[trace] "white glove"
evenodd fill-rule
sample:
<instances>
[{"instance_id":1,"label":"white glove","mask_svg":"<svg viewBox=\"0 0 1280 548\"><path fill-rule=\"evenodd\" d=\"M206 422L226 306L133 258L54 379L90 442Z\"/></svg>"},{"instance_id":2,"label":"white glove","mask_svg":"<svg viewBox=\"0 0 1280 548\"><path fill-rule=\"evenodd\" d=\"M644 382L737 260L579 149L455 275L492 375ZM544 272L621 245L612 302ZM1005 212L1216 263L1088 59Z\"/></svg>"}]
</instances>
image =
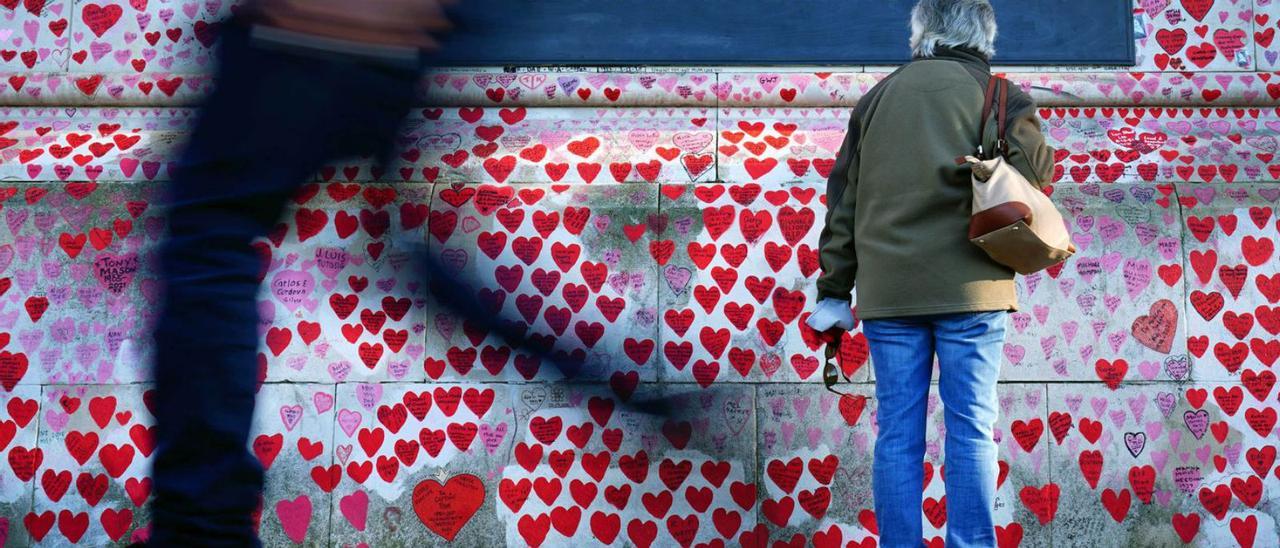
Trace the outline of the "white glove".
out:
<instances>
[{"instance_id":1,"label":"white glove","mask_svg":"<svg viewBox=\"0 0 1280 548\"><path fill-rule=\"evenodd\" d=\"M818 303L815 309L805 321L808 326L819 332L827 331L834 326L847 331L854 328L854 320L851 308L851 301L831 298L825 298Z\"/></svg>"}]
</instances>

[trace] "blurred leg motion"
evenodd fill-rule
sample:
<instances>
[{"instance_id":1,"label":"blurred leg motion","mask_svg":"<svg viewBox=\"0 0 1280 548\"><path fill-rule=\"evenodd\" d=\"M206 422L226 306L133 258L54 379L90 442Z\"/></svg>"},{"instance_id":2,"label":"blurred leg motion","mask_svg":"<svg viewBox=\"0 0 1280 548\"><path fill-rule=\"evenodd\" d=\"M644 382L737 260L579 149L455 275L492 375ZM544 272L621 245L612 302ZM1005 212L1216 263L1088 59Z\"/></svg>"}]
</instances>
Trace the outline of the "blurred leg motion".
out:
<instances>
[{"instance_id":1,"label":"blurred leg motion","mask_svg":"<svg viewBox=\"0 0 1280 548\"><path fill-rule=\"evenodd\" d=\"M372 62L367 52L310 56L254 37L252 26L236 19L225 24L216 90L205 105L170 187L169 238L159 253L167 289L156 331L156 389L157 446L153 472L156 494L151 544L159 546L256 545L251 515L260 497L263 475L258 461L246 448L253 414L257 368L258 276L264 265L250 244L276 224L288 197L329 158L385 152L411 103L420 72L416 65Z\"/></svg>"}]
</instances>

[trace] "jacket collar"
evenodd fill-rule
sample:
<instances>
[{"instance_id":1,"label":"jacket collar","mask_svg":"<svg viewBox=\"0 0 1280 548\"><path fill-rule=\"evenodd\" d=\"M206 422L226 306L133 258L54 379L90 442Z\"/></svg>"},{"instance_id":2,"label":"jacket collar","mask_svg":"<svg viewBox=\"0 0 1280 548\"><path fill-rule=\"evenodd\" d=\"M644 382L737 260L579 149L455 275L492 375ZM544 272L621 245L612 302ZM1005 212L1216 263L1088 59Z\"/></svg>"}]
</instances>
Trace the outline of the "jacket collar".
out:
<instances>
[{"instance_id":1,"label":"jacket collar","mask_svg":"<svg viewBox=\"0 0 1280 548\"><path fill-rule=\"evenodd\" d=\"M985 71L990 71L990 61L985 55L976 49L965 46L958 46L954 47L946 46L937 46L935 50L933 58L946 59L972 65ZM916 56L914 59L922 59L923 57Z\"/></svg>"}]
</instances>

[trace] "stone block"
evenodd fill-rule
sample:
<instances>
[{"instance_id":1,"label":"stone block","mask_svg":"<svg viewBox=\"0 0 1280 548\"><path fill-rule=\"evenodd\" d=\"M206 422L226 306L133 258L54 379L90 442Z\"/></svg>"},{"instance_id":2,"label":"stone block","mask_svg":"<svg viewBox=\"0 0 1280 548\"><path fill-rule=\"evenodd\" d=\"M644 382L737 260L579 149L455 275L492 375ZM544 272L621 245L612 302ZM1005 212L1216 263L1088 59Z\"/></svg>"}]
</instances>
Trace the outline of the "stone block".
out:
<instances>
[{"instance_id":1,"label":"stone block","mask_svg":"<svg viewBox=\"0 0 1280 548\"><path fill-rule=\"evenodd\" d=\"M396 142L401 151L388 166L375 166L369 158L336 159L320 170L316 179L323 182L379 181L536 183L697 182L715 178L713 111L707 108L528 108L468 107L459 108L428 108L410 113ZM58 109L31 107L0 108L0 159L0 177L17 181L89 180L100 181L143 181L166 180L192 126L195 109L107 108Z\"/></svg>"},{"instance_id":2,"label":"stone block","mask_svg":"<svg viewBox=\"0 0 1280 548\"><path fill-rule=\"evenodd\" d=\"M515 381L566 377L612 383L623 395L635 389L637 382L655 380L658 310L658 282L652 257L664 251L658 235L664 223L658 214L657 185L481 185L437 185L430 222L430 245L444 265L477 290L477 297L500 321L511 322L531 336L531 341L559 357L567 369L560 371L530 354L511 347L436 305L429 306L427 376L432 379L487 379Z\"/></svg>"},{"instance_id":3,"label":"stone block","mask_svg":"<svg viewBox=\"0 0 1280 548\"><path fill-rule=\"evenodd\" d=\"M454 71L441 70L426 76L422 100L427 104L443 106L601 107L712 106L717 98L711 91L717 76L710 72L527 72L523 73Z\"/></svg>"},{"instance_id":4,"label":"stone block","mask_svg":"<svg viewBox=\"0 0 1280 548\"><path fill-rule=\"evenodd\" d=\"M825 219L825 189L815 184L734 184L662 185L661 210L667 224L664 234L673 250L667 260L659 261L662 334L661 356L663 380L670 382L695 382L705 387L717 382L805 381L820 382L825 355L815 333L803 323L816 301L815 281L819 273L817 243ZM866 341L857 330L846 338L842 356L846 374L853 381L866 379Z\"/></svg>"},{"instance_id":5,"label":"stone block","mask_svg":"<svg viewBox=\"0 0 1280 548\"><path fill-rule=\"evenodd\" d=\"M296 194L276 231L255 244L265 260L265 274L258 298L260 344L269 380L325 382L366 381L409 381L426 379L421 365L425 348L426 300L425 275L415 263L415 254L426 253L426 227L430 198L429 186L345 183L307 184Z\"/></svg>"},{"instance_id":6,"label":"stone block","mask_svg":"<svg viewBox=\"0 0 1280 548\"><path fill-rule=\"evenodd\" d=\"M74 18L72 0L50 0L43 2L26 2L9 6L0 15L0 38L0 70L18 71L67 70L69 58L68 44L72 34L70 20Z\"/></svg>"},{"instance_id":7,"label":"stone block","mask_svg":"<svg viewBox=\"0 0 1280 548\"><path fill-rule=\"evenodd\" d=\"M1186 543L1203 546L1266 544L1277 535L1274 505L1270 503L1277 479L1274 469L1274 427L1277 405L1271 394L1271 384L1255 388L1239 384L1197 381L1193 383L1163 383L1123 386L1113 390L1082 385L1049 384L1049 425L1052 474L1060 503L1052 527L1054 544L1069 543L1086 533L1092 542L1102 546L1179 545Z\"/></svg>"},{"instance_id":8,"label":"stone block","mask_svg":"<svg viewBox=\"0 0 1280 548\"><path fill-rule=\"evenodd\" d=\"M1237 71L1254 69L1253 3L1246 0L1173 2L1165 0L1146 1L1136 0L1135 7L1136 68L1140 70L1189 72L1210 70Z\"/></svg>"},{"instance_id":9,"label":"stone block","mask_svg":"<svg viewBox=\"0 0 1280 548\"><path fill-rule=\"evenodd\" d=\"M336 411L334 385L266 383L258 394L250 448L265 468L264 503L260 518L259 533L264 546L304 545L309 546L335 546L330 537L330 509L335 505L331 473L337 446L335 438Z\"/></svg>"},{"instance_id":10,"label":"stone block","mask_svg":"<svg viewBox=\"0 0 1280 548\"><path fill-rule=\"evenodd\" d=\"M661 182L696 182L714 178L714 111L706 108L552 108L542 109L477 107L471 108L426 109L409 117L403 137L413 151L409 163L415 181L424 178L429 182L548 183Z\"/></svg>"},{"instance_id":11,"label":"stone block","mask_svg":"<svg viewBox=\"0 0 1280 548\"><path fill-rule=\"evenodd\" d=\"M145 537L145 528L150 519L150 510L145 504L153 490L148 478L150 458L154 449L154 422L144 403L145 385L86 386L54 385L43 387L38 445L43 455L36 481L33 512L23 518L28 532L38 546L60 546L78 543L99 546L123 546Z\"/></svg>"},{"instance_id":12,"label":"stone block","mask_svg":"<svg viewBox=\"0 0 1280 548\"><path fill-rule=\"evenodd\" d=\"M1057 107L1038 109L1046 142L1055 149L1054 182L1083 183L1246 182L1276 178L1280 165L1274 162L1277 149L1276 132L1280 125L1275 109L1249 108L1202 108ZM721 179L730 182L826 182L846 132L851 109L813 108L721 108L719 122L718 172Z\"/></svg>"},{"instance_id":13,"label":"stone block","mask_svg":"<svg viewBox=\"0 0 1280 548\"><path fill-rule=\"evenodd\" d=\"M39 440L41 458L35 483L34 511L23 518L36 544L55 546L73 543L123 546L146 537L151 508L145 504L151 499L150 460L154 447L154 421L145 403L146 384L106 386L55 385L44 388ZM331 456L323 450L333 445L334 405L332 386L301 384L265 384L260 391L249 448L266 467L265 499L259 532L267 546L296 542L314 546L328 546L328 519L329 497L312 469L327 469Z\"/></svg>"},{"instance_id":14,"label":"stone block","mask_svg":"<svg viewBox=\"0 0 1280 548\"><path fill-rule=\"evenodd\" d=\"M8 467L0 478L0 545L11 547L29 546L32 540L27 531L25 516L31 512L34 488L38 480L38 473L44 461L45 451L39 447L37 437L40 426L39 414L41 398L41 388L37 386L18 386L0 399L4 401L4 412L0 413L5 419L0 422L0 450Z\"/></svg>"},{"instance_id":15,"label":"stone block","mask_svg":"<svg viewBox=\"0 0 1280 548\"><path fill-rule=\"evenodd\" d=\"M767 526L766 535L777 541L825 543L864 545L878 534L872 492L874 446L879 426L873 385L860 384L850 387L848 395L838 396L805 386L777 385L759 388L760 437L758 443L761 472L761 523ZM996 532L1001 545L1049 546L1049 527L1036 514L1045 511L1036 496L1050 484L1043 384L1001 384L999 418L994 436L999 448L1000 475L996 501ZM935 384L929 389L923 470L925 490L920 498L924 538L935 543L945 537L946 510L945 467L945 424L939 391Z\"/></svg>"},{"instance_id":16,"label":"stone block","mask_svg":"<svg viewBox=\"0 0 1280 548\"><path fill-rule=\"evenodd\" d=\"M1194 377L1198 380L1228 380L1253 383L1273 375L1271 368L1280 357L1280 265L1275 256L1275 247L1280 238L1280 222L1274 212L1280 197L1280 186L1272 184L1252 185L1183 185L1178 188L1178 197L1183 209L1183 241L1187 250L1184 269L1187 287L1188 346L1194 359Z\"/></svg>"},{"instance_id":17,"label":"stone block","mask_svg":"<svg viewBox=\"0 0 1280 548\"><path fill-rule=\"evenodd\" d=\"M1276 42L1276 34L1280 28L1280 4L1263 0L1254 2L1253 10L1254 22L1254 37L1256 56L1256 69L1260 71L1280 69L1280 42Z\"/></svg>"},{"instance_id":18,"label":"stone block","mask_svg":"<svg viewBox=\"0 0 1280 548\"><path fill-rule=\"evenodd\" d=\"M1209 108L1056 108L1039 111L1047 141L1057 151L1054 181L1083 183L1142 182L1245 182L1275 178L1280 168L1272 162L1277 148L1275 132L1280 126L1275 109Z\"/></svg>"},{"instance_id":19,"label":"stone block","mask_svg":"<svg viewBox=\"0 0 1280 548\"><path fill-rule=\"evenodd\" d=\"M1041 107L1100 106L1198 106L1221 104L1237 106L1269 106L1274 100L1271 93L1278 88L1259 75L1245 72L1073 72L1061 67L1001 67L997 64L995 70L1032 97ZM868 67L866 72L835 72L797 73L724 71L719 73L719 82L713 87L721 107L837 107L852 108L871 87L887 76L892 68Z\"/></svg>"},{"instance_id":20,"label":"stone block","mask_svg":"<svg viewBox=\"0 0 1280 548\"><path fill-rule=\"evenodd\" d=\"M623 545L682 546L719 541L732 543L756 524L754 441L756 420L753 387L737 386L701 390L695 387L668 385L643 395L668 397L675 412L667 417L639 413L620 402L603 387L555 386L525 386L520 392L520 421L512 458L503 469L497 511L504 535L493 540L509 545Z\"/></svg>"},{"instance_id":21,"label":"stone block","mask_svg":"<svg viewBox=\"0 0 1280 548\"><path fill-rule=\"evenodd\" d=\"M143 181L164 180L169 177L169 163L176 159L195 113L195 109L106 109L90 108L76 109L19 107L0 109L0 178L12 181Z\"/></svg>"},{"instance_id":22,"label":"stone block","mask_svg":"<svg viewBox=\"0 0 1280 548\"><path fill-rule=\"evenodd\" d=\"M143 74L113 73L80 74L63 72L20 72L0 73L0 101L11 106L81 105L87 107L103 107L112 105L189 107L195 105L213 90L212 75L201 73L176 74L167 72L148 72Z\"/></svg>"},{"instance_id":23,"label":"stone block","mask_svg":"<svg viewBox=\"0 0 1280 548\"><path fill-rule=\"evenodd\" d=\"M1091 380L1117 384L1126 381L1185 380L1191 377L1185 339L1187 321L1183 301L1181 214L1154 188L1143 185L1054 185L1052 197L1069 226L1077 253L1058 267L1017 278L1020 310L1011 315L1002 380Z\"/></svg>"},{"instance_id":24,"label":"stone block","mask_svg":"<svg viewBox=\"0 0 1280 548\"><path fill-rule=\"evenodd\" d=\"M325 473L332 485L332 545L409 546L448 546L456 540L465 544L501 543L503 527L494 512L499 502L499 471L509 458L513 441L517 436L517 388L503 385L455 384L365 384L347 383L338 385L336 427L334 431L333 464Z\"/></svg>"},{"instance_id":25,"label":"stone block","mask_svg":"<svg viewBox=\"0 0 1280 548\"><path fill-rule=\"evenodd\" d=\"M220 25L219 21L232 13L236 0L182 4L165 2L132 2L120 0L107 0L96 2L77 0L67 16L71 19L70 61L67 66L72 73L140 73L148 71L167 72L200 72L210 70L214 64L213 51Z\"/></svg>"},{"instance_id":26,"label":"stone block","mask_svg":"<svg viewBox=\"0 0 1280 548\"><path fill-rule=\"evenodd\" d=\"M745 109L721 108L717 116L718 147L717 167L718 179L727 182L757 182L762 184L784 182L824 183L830 174L845 136L851 109L833 108L783 108Z\"/></svg>"},{"instance_id":27,"label":"stone block","mask_svg":"<svg viewBox=\"0 0 1280 548\"><path fill-rule=\"evenodd\" d=\"M149 354L149 330L158 306L159 289L150 255L163 230L163 220L150 205L153 188L139 185L77 181L68 183L0 185L4 221L0 231L0 331L12 337L11 346L3 352L11 357L0 373L6 389L13 384L61 383L104 384L140 382L146 379Z\"/></svg>"}]
</instances>

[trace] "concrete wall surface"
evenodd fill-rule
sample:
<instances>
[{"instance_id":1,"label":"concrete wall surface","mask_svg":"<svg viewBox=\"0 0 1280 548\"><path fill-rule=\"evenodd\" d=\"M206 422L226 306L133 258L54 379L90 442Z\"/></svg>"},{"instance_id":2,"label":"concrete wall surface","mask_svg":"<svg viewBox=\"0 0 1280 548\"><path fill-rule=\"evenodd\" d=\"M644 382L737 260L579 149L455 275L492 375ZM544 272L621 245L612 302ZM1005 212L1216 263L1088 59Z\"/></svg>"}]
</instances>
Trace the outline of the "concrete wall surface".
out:
<instances>
[{"instance_id":1,"label":"concrete wall surface","mask_svg":"<svg viewBox=\"0 0 1280 548\"><path fill-rule=\"evenodd\" d=\"M479 68L428 75L393 166L376 167L362 157L333 163L297 194L277 231L260 243L269 264L259 299L262 385L252 449L269 469L260 532L270 546L876 546L870 474L878 411L865 339L855 329L846 347L851 396L836 396L821 389L821 347L798 328L814 301L825 184L854 102L887 71L883 67L522 69ZM1058 152L1053 197L1066 215L1080 252L1062 267L1018 279L1021 300L1004 351L997 438L1002 472L997 502L999 546L1279 546L1280 510L1276 374L1280 347L1280 3L1273 0L1134 0L1138 63L1124 70L1047 67L1006 74L1038 100L1046 136ZM165 229L157 195L206 92L218 20L233 8L225 0L0 0L0 542L7 546L123 545L146 535L153 422L147 407L148 325L155 319L158 289L151 253ZM593 365L572 381L439 310L408 272L408 248L420 242L476 282L495 307ZM942 410L935 386L931 394L923 513L931 546L941 546L946 525ZM674 398L677 415L655 423L622 408L624 400L658 395Z\"/></svg>"}]
</instances>

